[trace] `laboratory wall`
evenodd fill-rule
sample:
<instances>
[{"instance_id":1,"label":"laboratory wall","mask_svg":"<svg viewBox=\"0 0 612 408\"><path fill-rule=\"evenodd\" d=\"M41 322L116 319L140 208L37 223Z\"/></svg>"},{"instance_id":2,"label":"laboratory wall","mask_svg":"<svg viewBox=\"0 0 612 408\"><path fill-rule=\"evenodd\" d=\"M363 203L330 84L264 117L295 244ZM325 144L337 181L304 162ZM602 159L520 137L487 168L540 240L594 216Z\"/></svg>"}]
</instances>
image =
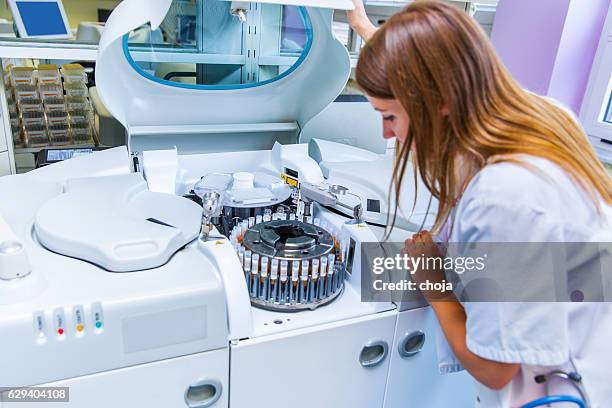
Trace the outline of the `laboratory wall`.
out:
<instances>
[{"instance_id":1,"label":"laboratory wall","mask_svg":"<svg viewBox=\"0 0 612 408\"><path fill-rule=\"evenodd\" d=\"M94 22L98 21L98 9L112 10L121 1L115 0L63 0L63 2L69 22L71 28L76 28L80 22ZM8 20L12 20L12 15L7 3L5 0L0 3L0 17Z\"/></svg>"},{"instance_id":2,"label":"laboratory wall","mask_svg":"<svg viewBox=\"0 0 612 408\"><path fill-rule=\"evenodd\" d=\"M505 64L517 80L529 90L555 98L578 114L581 106L610 0L499 0L491 37L493 44Z\"/></svg>"}]
</instances>

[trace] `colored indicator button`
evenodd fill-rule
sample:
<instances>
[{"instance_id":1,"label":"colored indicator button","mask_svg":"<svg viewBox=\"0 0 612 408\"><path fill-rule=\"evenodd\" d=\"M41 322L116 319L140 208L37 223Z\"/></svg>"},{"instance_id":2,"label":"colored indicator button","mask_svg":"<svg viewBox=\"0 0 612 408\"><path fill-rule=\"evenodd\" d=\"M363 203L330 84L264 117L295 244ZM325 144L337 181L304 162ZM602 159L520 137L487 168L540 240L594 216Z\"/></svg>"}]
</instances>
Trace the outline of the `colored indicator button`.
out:
<instances>
[{"instance_id":1,"label":"colored indicator button","mask_svg":"<svg viewBox=\"0 0 612 408\"><path fill-rule=\"evenodd\" d=\"M77 325L76 328L77 332L83 332L84 328L85 327L81 324Z\"/></svg>"},{"instance_id":2,"label":"colored indicator button","mask_svg":"<svg viewBox=\"0 0 612 408\"><path fill-rule=\"evenodd\" d=\"M95 325L96 328L99 329L102 327L102 323L100 322L96 322Z\"/></svg>"},{"instance_id":3,"label":"colored indicator button","mask_svg":"<svg viewBox=\"0 0 612 408\"><path fill-rule=\"evenodd\" d=\"M64 334L64 330L60 328L60 329L57 330L57 331L60 336Z\"/></svg>"}]
</instances>

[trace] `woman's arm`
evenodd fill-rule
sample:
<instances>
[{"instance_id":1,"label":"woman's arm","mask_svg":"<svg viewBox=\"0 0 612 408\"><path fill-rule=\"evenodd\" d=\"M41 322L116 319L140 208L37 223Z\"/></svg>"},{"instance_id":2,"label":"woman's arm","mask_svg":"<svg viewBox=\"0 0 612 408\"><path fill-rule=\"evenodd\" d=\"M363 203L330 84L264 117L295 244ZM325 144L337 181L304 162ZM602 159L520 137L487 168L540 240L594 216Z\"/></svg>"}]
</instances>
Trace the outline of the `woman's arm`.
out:
<instances>
[{"instance_id":1,"label":"woman's arm","mask_svg":"<svg viewBox=\"0 0 612 408\"><path fill-rule=\"evenodd\" d=\"M355 7L355 10L348 10L347 13L348 21L353 30L361 37L366 41L372 36L377 29L371 22L367 16L364 5L363 0L352 0Z\"/></svg>"},{"instance_id":2,"label":"woman's arm","mask_svg":"<svg viewBox=\"0 0 612 408\"><path fill-rule=\"evenodd\" d=\"M455 355L465 369L480 383L492 389L497 390L501 389L507 385L518 372L520 365L516 364L502 363L482 358L468 350L466 342L466 316L465 311L461 304L457 301L446 300L444 301L434 301L430 302L446 338Z\"/></svg>"},{"instance_id":3,"label":"woman's arm","mask_svg":"<svg viewBox=\"0 0 612 408\"><path fill-rule=\"evenodd\" d=\"M467 346L466 337L466 323L467 317L464 309L460 302L444 293L428 291L422 291L423 295L427 299L435 313L444 334L454 354L465 369L480 383L494 390L498 390L506 386L518 372L521 364L504 363L482 358L470 351ZM406 241L405 253L413 257L423 256L428 257L437 257L441 255L429 232L424 231L415 235L412 239ZM413 276L413 280L420 282L427 280L440 282L445 278L443 270L418 270ZM491 324L497 324L493 320Z\"/></svg>"}]
</instances>

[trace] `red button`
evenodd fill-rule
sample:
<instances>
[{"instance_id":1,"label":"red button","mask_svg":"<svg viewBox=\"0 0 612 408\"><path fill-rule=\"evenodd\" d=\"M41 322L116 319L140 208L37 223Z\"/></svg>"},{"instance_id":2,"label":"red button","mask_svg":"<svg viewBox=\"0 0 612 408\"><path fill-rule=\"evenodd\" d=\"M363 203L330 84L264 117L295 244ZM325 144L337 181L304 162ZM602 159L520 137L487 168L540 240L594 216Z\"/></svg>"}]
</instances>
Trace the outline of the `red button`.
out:
<instances>
[{"instance_id":1,"label":"red button","mask_svg":"<svg viewBox=\"0 0 612 408\"><path fill-rule=\"evenodd\" d=\"M58 328L58 333L59 335L63 335L64 334L64 330L60 328L59 330Z\"/></svg>"}]
</instances>

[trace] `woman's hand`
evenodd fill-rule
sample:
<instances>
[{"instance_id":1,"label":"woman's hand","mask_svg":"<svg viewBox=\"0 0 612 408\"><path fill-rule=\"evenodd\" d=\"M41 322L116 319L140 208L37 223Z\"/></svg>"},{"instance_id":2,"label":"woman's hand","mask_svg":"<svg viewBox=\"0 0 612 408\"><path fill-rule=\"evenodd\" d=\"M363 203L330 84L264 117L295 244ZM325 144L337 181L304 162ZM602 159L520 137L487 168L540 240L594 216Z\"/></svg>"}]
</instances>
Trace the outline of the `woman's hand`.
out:
<instances>
[{"instance_id":1,"label":"woman's hand","mask_svg":"<svg viewBox=\"0 0 612 408\"><path fill-rule=\"evenodd\" d=\"M377 28L372 24L368 17L366 13L364 4L362 0L352 0L355 7L355 10L347 10L347 15L348 21L352 29L361 37L366 41L373 35Z\"/></svg>"},{"instance_id":2,"label":"woman's hand","mask_svg":"<svg viewBox=\"0 0 612 408\"><path fill-rule=\"evenodd\" d=\"M420 288L430 286L444 287L446 275L443 267L444 263L444 255L438 246L434 241L430 231L421 231L405 241L405 245L401 253L415 259L421 258L422 261L417 271L411 271L412 275L412 279ZM421 292L426 299L431 303L433 301L454 299L452 292L447 291L427 290L422 289Z\"/></svg>"},{"instance_id":3,"label":"woman's hand","mask_svg":"<svg viewBox=\"0 0 612 408\"><path fill-rule=\"evenodd\" d=\"M423 294L431 305L449 344L454 353L465 369L480 383L492 389L499 390L506 386L514 377L520 369L520 364L508 364L482 358L468 350L466 339L466 316L464 308L456 299L452 293L429 290L421 290ZM413 281L418 285L427 281L431 283L441 283L445 278L443 266L444 255L428 231L421 231L406 241L402 253L414 258L422 257L424 259L441 259L442 263L430 261L429 265L419 268L412 276Z\"/></svg>"}]
</instances>

